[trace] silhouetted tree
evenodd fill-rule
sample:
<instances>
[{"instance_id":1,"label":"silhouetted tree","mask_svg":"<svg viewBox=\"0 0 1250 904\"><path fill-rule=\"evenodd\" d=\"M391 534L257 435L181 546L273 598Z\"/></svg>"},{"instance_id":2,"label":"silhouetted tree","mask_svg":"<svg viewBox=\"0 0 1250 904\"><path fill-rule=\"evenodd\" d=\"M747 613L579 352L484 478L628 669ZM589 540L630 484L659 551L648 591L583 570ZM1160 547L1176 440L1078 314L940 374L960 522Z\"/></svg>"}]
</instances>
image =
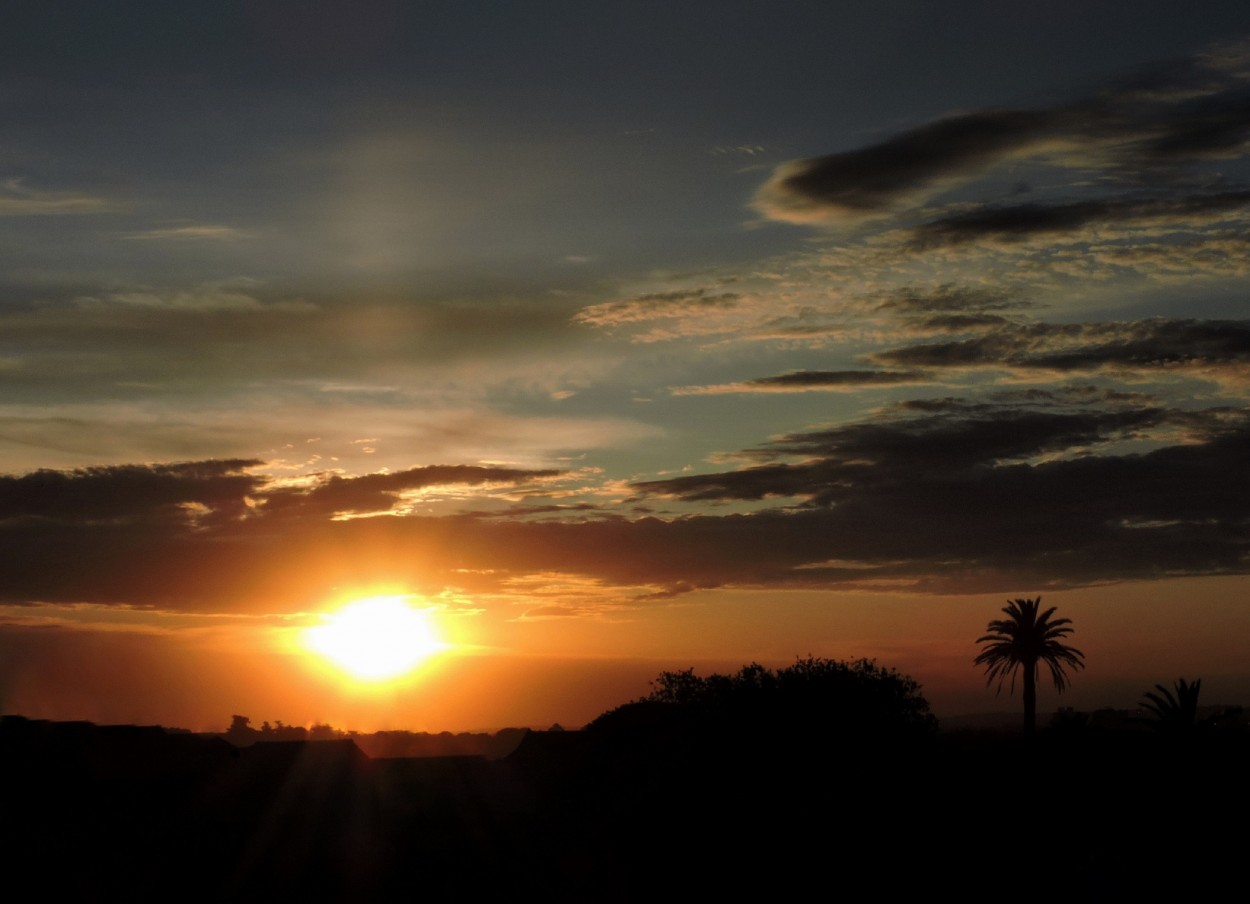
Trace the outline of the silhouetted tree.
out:
<instances>
[{"instance_id":1,"label":"silhouetted tree","mask_svg":"<svg viewBox=\"0 0 1250 904\"><path fill-rule=\"evenodd\" d=\"M1087 731L1090 726L1090 714L1083 712L1078 712L1072 707L1060 707L1053 716L1050 722L1050 728L1055 731L1071 734Z\"/></svg>"},{"instance_id":2,"label":"silhouetted tree","mask_svg":"<svg viewBox=\"0 0 1250 904\"><path fill-rule=\"evenodd\" d=\"M604 714L591 725L605 726L722 726L736 730L835 730L839 732L914 733L927 734L937 726L917 681L865 658L850 662L810 657L775 671L753 662L732 675L714 674L700 678L691 669L660 673L649 696Z\"/></svg>"},{"instance_id":3,"label":"silhouetted tree","mask_svg":"<svg viewBox=\"0 0 1250 904\"><path fill-rule=\"evenodd\" d=\"M260 736L260 732L250 726L250 717L236 714L231 716L231 724L224 736L231 743L237 746L246 746L255 742Z\"/></svg>"},{"instance_id":4,"label":"silhouetted tree","mask_svg":"<svg viewBox=\"0 0 1250 904\"><path fill-rule=\"evenodd\" d=\"M1201 686L1201 678L1190 684L1183 678L1178 678L1174 685L1175 695L1160 684L1154 686L1159 693L1145 692L1140 705L1155 715L1158 719L1153 724L1161 730L1170 731L1182 731L1191 730L1197 723L1198 698Z\"/></svg>"},{"instance_id":5,"label":"silhouetted tree","mask_svg":"<svg viewBox=\"0 0 1250 904\"><path fill-rule=\"evenodd\" d=\"M1007 676L1011 675L1011 690L1013 694L1017 670L1023 670L1024 732L1031 735L1036 728L1036 683L1039 664L1043 663L1047 666L1057 691L1064 692L1068 681L1065 668L1084 668L1083 653L1061 641L1072 633L1071 620L1067 618L1052 619L1056 607L1040 612L1039 596L1036 600L1014 599L1002 610L1008 618L989 621L986 633L976 641L983 647L973 662L986 668L987 686L997 680L999 693Z\"/></svg>"}]
</instances>

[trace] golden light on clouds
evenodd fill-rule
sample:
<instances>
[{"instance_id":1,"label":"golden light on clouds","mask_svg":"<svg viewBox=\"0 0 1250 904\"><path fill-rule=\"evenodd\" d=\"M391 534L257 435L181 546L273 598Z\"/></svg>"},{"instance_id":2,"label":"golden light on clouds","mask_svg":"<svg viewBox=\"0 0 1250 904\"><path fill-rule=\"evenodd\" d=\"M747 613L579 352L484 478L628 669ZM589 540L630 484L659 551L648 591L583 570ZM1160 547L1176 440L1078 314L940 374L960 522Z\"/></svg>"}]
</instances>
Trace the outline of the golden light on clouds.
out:
<instances>
[{"instance_id":1,"label":"golden light on clouds","mask_svg":"<svg viewBox=\"0 0 1250 904\"><path fill-rule=\"evenodd\" d=\"M322 658L354 681L364 683L384 682L407 676L429 658L449 647L439 636L428 610L414 606L406 596L375 596L354 601L322 617L319 623L303 630L301 641L306 650Z\"/></svg>"}]
</instances>

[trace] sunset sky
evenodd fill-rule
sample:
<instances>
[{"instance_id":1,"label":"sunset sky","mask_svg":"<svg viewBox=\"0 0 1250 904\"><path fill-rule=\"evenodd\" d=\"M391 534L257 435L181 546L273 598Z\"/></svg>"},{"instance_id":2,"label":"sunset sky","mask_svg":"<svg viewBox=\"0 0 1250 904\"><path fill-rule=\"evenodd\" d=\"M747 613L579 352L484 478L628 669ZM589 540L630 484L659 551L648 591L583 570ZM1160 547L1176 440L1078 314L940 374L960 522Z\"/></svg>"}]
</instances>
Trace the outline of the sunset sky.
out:
<instances>
[{"instance_id":1,"label":"sunset sky","mask_svg":"<svg viewBox=\"0 0 1250 904\"><path fill-rule=\"evenodd\" d=\"M280 0L203 4L19 0L0 10L0 713L225 729L231 715L351 728L476 729L583 722L644 692L660 669L785 665L799 656L874 657L919 679L939 715L1016 708L974 669L975 640L1010 597L1039 596L1071 619L1088 665L1062 699L1044 683L1039 706L1132 707L1153 684L1202 677L1205 703L1250 703L1250 4L1179 2L547 2ZM423 612L442 645L411 674L374 684L347 677L300 640L339 605L382 594Z\"/></svg>"}]
</instances>

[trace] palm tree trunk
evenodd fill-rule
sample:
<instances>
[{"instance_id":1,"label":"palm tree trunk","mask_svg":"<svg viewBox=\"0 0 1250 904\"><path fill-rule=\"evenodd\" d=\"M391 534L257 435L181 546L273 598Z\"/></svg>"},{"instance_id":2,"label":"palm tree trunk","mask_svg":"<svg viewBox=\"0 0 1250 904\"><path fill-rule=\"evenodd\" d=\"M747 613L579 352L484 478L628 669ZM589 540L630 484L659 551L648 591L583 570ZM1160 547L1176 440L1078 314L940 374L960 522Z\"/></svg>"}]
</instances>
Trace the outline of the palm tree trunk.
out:
<instances>
[{"instance_id":1,"label":"palm tree trunk","mask_svg":"<svg viewBox=\"0 0 1250 904\"><path fill-rule=\"evenodd\" d=\"M1036 679L1037 665L1035 661L1024 663L1023 690L1024 716L1024 732L1026 736L1031 736L1035 733L1036 713Z\"/></svg>"}]
</instances>

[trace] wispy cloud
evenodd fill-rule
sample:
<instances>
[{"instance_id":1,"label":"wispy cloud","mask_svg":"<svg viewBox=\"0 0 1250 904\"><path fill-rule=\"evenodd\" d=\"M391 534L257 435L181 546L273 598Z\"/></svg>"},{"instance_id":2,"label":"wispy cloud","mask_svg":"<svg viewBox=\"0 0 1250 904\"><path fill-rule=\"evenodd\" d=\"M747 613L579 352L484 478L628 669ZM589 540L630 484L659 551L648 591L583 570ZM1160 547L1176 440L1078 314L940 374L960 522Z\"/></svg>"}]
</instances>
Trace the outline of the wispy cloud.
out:
<instances>
[{"instance_id":1,"label":"wispy cloud","mask_svg":"<svg viewBox=\"0 0 1250 904\"><path fill-rule=\"evenodd\" d=\"M110 213L124 209L125 205L105 198L84 193L71 191L42 190L29 187L23 178L11 178L0 182L0 217L50 216L65 215L86 215Z\"/></svg>"},{"instance_id":2,"label":"wispy cloud","mask_svg":"<svg viewBox=\"0 0 1250 904\"><path fill-rule=\"evenodd\" d=\"M1182 189L1204 162L1243 156L1250 131L1250 75L1239 61L1243 53L1203 54L1109 86L1099 92L1070 103L1038 108L999 108L956 113L909 129L866 147L783 164L759 190L754 207L770 219L806 225L844 225L899 213L1007 163L1029 159L1075 176L1096 177L1124 187L1170 182ZM1066 219L1095 215L1092 208L1067 210ZM1187 185L1191 189L1202 184L1201 176ZM1066 218L1056 210L1050 221Z\"/></svg>"},{"instance_id":3,"label":"wispy cloud","mask_svg":"<svg viewBox=\"0 0 1250 904\"><path fill-rule=\"evenodd\" d=\"M252 237L250 232L233 227L218 225L188 225L173 227L159 228L126 234L126 238L133 240L207 240L234 241Z\"/></svg>"},{"instance_id":4,"label":"wispy cloud","mask_svg":"<svg viewBox=\"0 0 1250 904\"><path fill-rule=\"evenodd\" d=\"M788 393L822 391L853 391L869 387L930 382L932 378L920 370L895 371L883 370L845 370L841 371L799 371L734 383L679 387L670 390L671 394L680 396L755 393Z\"/></svg>"},{"instance_id":5,"label":"wispy cloud","mask_svg":"<svg viewBox=\"0 0 1250 904\"><path fill-rule=\"evenodd\" d=\"M252 290L251 281L244 280L241 284L237 281L216 282L183 289L137 289L111 292L103 295L78 297L75 304L84 308L99 308L113 306L154 310L191 312L232 311L238 312L265 311L308 312L316 307L305 300L294 299L265 303L258 299Z\"/></svg>"},{"instance_id":6,"label":"wispy cloud","mask_svg":"<svg viewBox=\"0 0 1250 904\"><path fill-rule=\"evenodd\" d=\"M732 292L713 293L703 288L644 294L634 298L593 305L578 312L574 318L575 322L601 327L652 321L659 319L682 318L696 311L721 310L734 308L739 300L739 295Z\"/></svg>"},{"instance_id":7,"label":"wispy cloud","mask_svg":"<svg viewBox=\"0 0 1250 904\"><path fill-rule=\"evenodd\" d=\"M407 496L444 487L518 486L560 476L562 472L550 469L536 470L462 465L452 466L422 466L395 473L379 473L350 477L333 474L304 479L296 486L271 488L257 498L266 515L290 514L322 516L349 513L386 513L391 511Z\"/></svg>"},{"instance_id":8,"label":"wispy cloud","mask_svg":"<svg viewBox=\"0 0 1250 904\"><path fill-rule=\"evenodd\" d=\"M1250 364L1250 321L1203 321L1156 318L1144 321L1066 324L1036 323L1019 324L990 322L978 335L951 341L913 345L877 353L871 357L882 364L932 368L969 368L994 367L1062 373L1110 369L1140 374L1186 368L1204 371L1227 369L1242 371Z\"/></svg>"},{"instance_id":9,"label":"wispy cloud","mask_svg":"<svg viewBox=\"0 0 1250 904\"><path fill-rule=\"evenodd\" d=\"M969 179L1013 156L1022 157L1039 151L1055 128L1054 117L1042 111L1001 110L959 115L922 126L863 149L781 164L756 195L755 208L771 219L798 224L814 225L847 223L891 213L905 203L914 204L935 193Z\"/></svg>"}]
</instances>

